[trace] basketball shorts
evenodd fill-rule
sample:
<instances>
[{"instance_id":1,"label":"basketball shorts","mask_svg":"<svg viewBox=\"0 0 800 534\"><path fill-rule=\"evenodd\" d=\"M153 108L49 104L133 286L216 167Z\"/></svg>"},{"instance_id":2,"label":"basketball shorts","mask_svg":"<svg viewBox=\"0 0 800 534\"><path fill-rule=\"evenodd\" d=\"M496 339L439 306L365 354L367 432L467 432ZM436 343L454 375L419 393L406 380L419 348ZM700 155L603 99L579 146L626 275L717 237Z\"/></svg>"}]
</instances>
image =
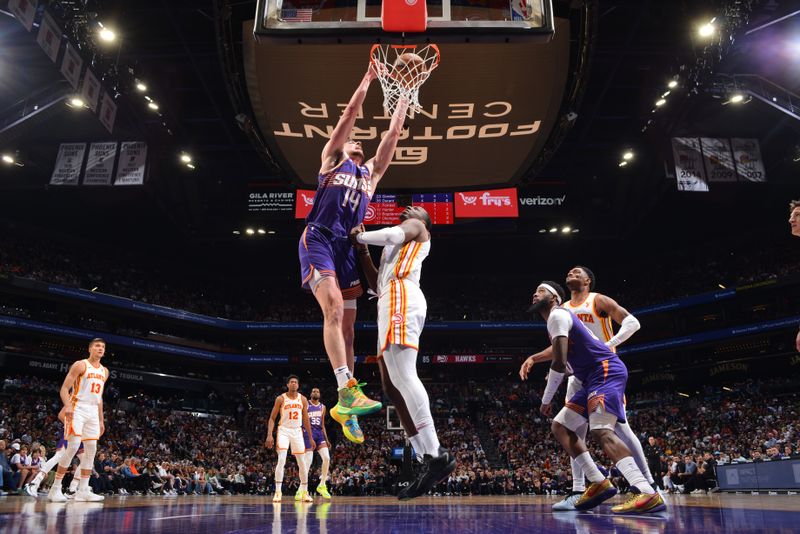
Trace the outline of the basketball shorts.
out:
<instances>
[{"instance_id":1,"label":"basketball shorts","mask_svg":"<svg viewBox=\"0 0 800 534\"><path fill-rule=\"evenodd\" d=\"M390 344L400 345L418 350L419 340L424 326L427 309L427 303L421 290L415 283L405 280L391 280L388 287L383 290L378 302L378 324L380 349L379 353L383 353Z\"/></svg>"},{"instance_id":2,"label":"basketball shorts","mask_svg":"<svg viewBox=\"0 0 800 534\"><path fill-rule=\"evenodd\" d=\"M277 449L278 451L290 449L292 454L303 454L306 449L302 433L301 428L290 428L279 426L277 436Z\"/></svg>"},{"instance_id":3,"label":"basketball shorts","mask_svg":"<svg viewBox=\"0 0 800 534\"><path fill-rule=\"evenodd\" d=\"M67 435L67 439L71 436L77 436L81 438L81 441L96 440L100 438L100 424L98 410L97 406L81 406L80 404L75 406L73 414L71 419L65 421L68 430Z\"/></svg>"},{"instance_id":4,"label":"basketball shorts","mask_svg":"<svg viewBox=\"0 0 800 534\"><path fill-rule=\"evenodd\" d=\"M301 272L301 287L306 290L313 291L314 279L320 276L335 276L342 293L343 300L354 300L363 294L357 264L357 260L353 246L346 237L336 236L326 229L309 224L304 231L300 239L298 249Z\"/></svg>"},{"instance_id":5,"label":"basketball shorts","mask_svg":"<svg viewBox=\"0 0 800 534\"><path fill-rule=\"evenodd\" d=\"M315 442L316 446L313 450L317 450L328 447L323 433L321 429L312 426L312 435ZM312 450L310 446L310 441L306 432L305 429L302 429L305 448L306 451Z\"/></svg>"},{"instance_id":6,"label":"basketball shorts","mask_svg":"<svg viewBox=\"0 0 800 534\"><path fill-rule=\"evenodd\" d=\"M608 427L609 430L613 430L617 422L626 423L625 408L625 391L628 375L627 368L619 358L612 358L601 362L598 366L583 382L583 387L568 399L566 407L588 418L591 428ZM616 420L612 422L604 414L612 415Z\"/></svg>"},{"instance_id":7,"label":"basketball shorts","mask_svg":"<svg viewBox=\"0 0 800 534\"><path fill-rule=\"evenodd\" d=\"M67 448L68 444L66 437L62 433L62 437L57 442L56 447L56 451L62 450ZM82 441L76 453L77 454L81 454L85 448Z\"/></svg>"}]
</instances>

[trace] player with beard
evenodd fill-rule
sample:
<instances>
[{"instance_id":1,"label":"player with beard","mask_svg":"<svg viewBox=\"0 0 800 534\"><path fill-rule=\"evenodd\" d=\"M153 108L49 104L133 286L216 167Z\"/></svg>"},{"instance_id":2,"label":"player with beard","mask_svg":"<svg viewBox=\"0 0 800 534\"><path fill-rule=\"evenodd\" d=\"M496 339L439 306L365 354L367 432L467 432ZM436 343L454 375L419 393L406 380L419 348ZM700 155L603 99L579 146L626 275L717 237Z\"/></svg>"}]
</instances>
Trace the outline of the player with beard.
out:
<instances>
[{"instance_id":1,"label":"player with beard","mask_svg":"<svg viewBox=\"0 0 800 534\"><path fill-rule=\"evenodd\" d=\"M555 417L552 424L553 434L582 469L591 484L574 503L575 510L587 510L595 507L616 494L616 489L596 466L587 449L585 442L575 432L588 421L590 434L616 466L632 487L636 487L640 492L622 504L612 507L612 512L617 514L647 513L663 510L665 506L663 499L646 479L636 464L631 452L614 432L617 422L625 422L624 393L628 375L626 366L608 346L597 338L573 312L561 307L564 297L564 290L556 282L544 281L537 287L532 299L531 311L540 314L545 321L553 352L553 357L540 411L546 418L552 415L552 401L566 373L574 375L583 387L569 398L565 406Z\"/></svg>"},{"instance_id":2,"label":"player with beard","mask_svg":"<svg viewBox=\"0 0 800 534\"><path fill-rule=\"evenodd\" d=\"M316 446L312 447L309 435L305 428L302 429L306 448L305 453L305 466L307 474L313 462L313 456L315 449L318 453L322 462L321 469L320 482L316 489L317 493L325 499L331 499L331 495L328 491L326 484L330 466L330 461L329 442L325 427L325 422L326 408L320 401L321 396L319 388L313 388L310 395L308 406L308 414L313 440ZM308 480L308 473L305 478Z\"/></svg>"},{"instance_id":3,"label":"player with beard","mask_svg":"<svg viewBox=\"0 0 800 534\"><path fill-rule=\"evenodd\" d=\"M607 296L593 291L596 285L596 277L588 267L576 266L567 273L566 284L571 294L570 300L564 303L563 307L574 313L595 336L615 352L616 347L631 337L640 327L639 321L613 299ZM633 453L637 464L650 484L655 485L655 481L649 469L641 443L627 422L618 421L614 431ZM585 476L579 465L571 458L573 481L572 492L563 500L553 505L553 511L567 511L574 510L574 504L585 490ZM552 346L530 357L523 363L520 372L522 379L526 379L531 368L535 363L552 360ZM569 376L567 384L566 401L583 387L575 376ZM576 432L585 441L588 429L588 422ZM614 334L612 320L620 325L620 331Z\"/></svg>"}]
</instances>

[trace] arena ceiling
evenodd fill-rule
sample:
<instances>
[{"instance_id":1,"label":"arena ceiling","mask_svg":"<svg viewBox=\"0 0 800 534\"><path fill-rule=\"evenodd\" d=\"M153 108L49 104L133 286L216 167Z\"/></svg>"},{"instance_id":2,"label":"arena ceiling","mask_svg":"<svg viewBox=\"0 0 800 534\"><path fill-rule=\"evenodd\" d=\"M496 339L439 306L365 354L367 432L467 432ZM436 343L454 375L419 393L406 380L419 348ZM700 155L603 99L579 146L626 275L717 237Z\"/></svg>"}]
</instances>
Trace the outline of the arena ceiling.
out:
<instances>
[{"instance_id":1,"label":"arena ceiling","mask_svg":"<svg viewBox=\"0 0 800 534\"><path fill-rule=\"evenodd\" d=\"M59 142L100 139L105 134L94 119L79 118L69 109L55 110L5 144L25 155L25 169L0 169L0 200L7 218L64 228L65 213L76 229L87 228L97 205L106 207L103 214L120 225L92 226L95 232L121 232L133 220L138 231L153 235L164 232L201 241L231 238L231 229L243 225L248 183L291 185L294 179L252 143L252 131L235 118L247 104L247 96L227 81L234 73L225 62L232 51L222 47L220 36L254 15L256 3L198 0L95 1L99 17L118 28L122 38L118 49L107 53L105 60L132 66L159 104L162 116L151 115L135 94L120 98L119 140L146 138L159 158L144 189L135 193L112 191L54 191L46 186ZM688 212L701 216L716 207L745 203L755 195L765 201L791 195L791 180L799 169L791 160L791 150L800 140L799 122L758 101L739 108L721 105L719 98L689 87L656 115L650 112L668 80L684 71L697 55L692 36L698 23L722 2L610 0L597 3L596 29L584 94L567 135L545 166L519 178L525 184L554 184L578 199L570 216L581 222L587 237L616 238L629 235L659 207L672 214L686 196L679 197L664 165L669 156L669 138L678 134L760 137L766 161L771 162L769 189L755 191L750 187L731 189L689 202ZM58 72L44 60L34 40L24 45L16 20L0 14L3 82L0 86L0 109L5 109L37 88L53 84ZM758 40L763 34L743 39L719 68L722 73L751 71L765 62L753 52L764 49ZM752 17L770 21L790 11L790 1L757 2ZM785 75L784 83L797 92L796 58L770 64L764 75ZM482 226L508 233L537 232L542 221L529 223L494 223ZM181 150L191 151L197 168L189 173L176 160ZM796 23L790 20L776 27L782 39L797 38ZM618 167L623 150L634 149L636 160L625 168ZM273 225L294 238L294 221ZM244 46L240 33L233 45Z\"/></svg>"}]
</instances>

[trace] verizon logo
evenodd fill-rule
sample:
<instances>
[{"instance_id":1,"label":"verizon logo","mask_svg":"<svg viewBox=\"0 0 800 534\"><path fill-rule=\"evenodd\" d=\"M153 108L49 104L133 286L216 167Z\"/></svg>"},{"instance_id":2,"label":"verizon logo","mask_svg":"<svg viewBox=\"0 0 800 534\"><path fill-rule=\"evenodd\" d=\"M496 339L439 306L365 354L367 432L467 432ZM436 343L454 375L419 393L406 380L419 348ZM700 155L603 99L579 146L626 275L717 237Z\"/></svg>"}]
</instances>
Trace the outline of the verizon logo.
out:
<instances>
[{"instance_id":1,"label":"verizon logo","mask_svg":"<svg viewBox=\"0 0 800 534\"><path fill-rule=\"evenodd\" d=\"M545 197L541 196L531 197L523 197L519 198L520 204L524 206L561 206L565 201L566 195L558 197Z\"/></svg>"}]
</instances>

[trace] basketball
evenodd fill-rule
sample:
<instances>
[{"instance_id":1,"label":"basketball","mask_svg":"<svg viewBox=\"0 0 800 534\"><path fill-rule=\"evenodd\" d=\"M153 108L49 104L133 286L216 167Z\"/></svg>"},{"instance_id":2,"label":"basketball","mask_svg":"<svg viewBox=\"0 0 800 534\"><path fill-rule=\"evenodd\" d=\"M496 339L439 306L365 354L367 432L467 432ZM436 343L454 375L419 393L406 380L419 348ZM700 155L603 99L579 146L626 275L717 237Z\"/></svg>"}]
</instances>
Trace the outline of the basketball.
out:
<instances>
[{"instance_id":1,"label":"basketball","mask_svg":"<svg viewBox=\"0 0 800 534\"><path fill-rule=\"evenodd\" d=\"M412 85L419 75L427 71L425 63L422 57L414 53L402 53L395 61L393 65L394 73L394 77L400 81L403 85L408 86Z\"/></svg>"}]
</instances>

